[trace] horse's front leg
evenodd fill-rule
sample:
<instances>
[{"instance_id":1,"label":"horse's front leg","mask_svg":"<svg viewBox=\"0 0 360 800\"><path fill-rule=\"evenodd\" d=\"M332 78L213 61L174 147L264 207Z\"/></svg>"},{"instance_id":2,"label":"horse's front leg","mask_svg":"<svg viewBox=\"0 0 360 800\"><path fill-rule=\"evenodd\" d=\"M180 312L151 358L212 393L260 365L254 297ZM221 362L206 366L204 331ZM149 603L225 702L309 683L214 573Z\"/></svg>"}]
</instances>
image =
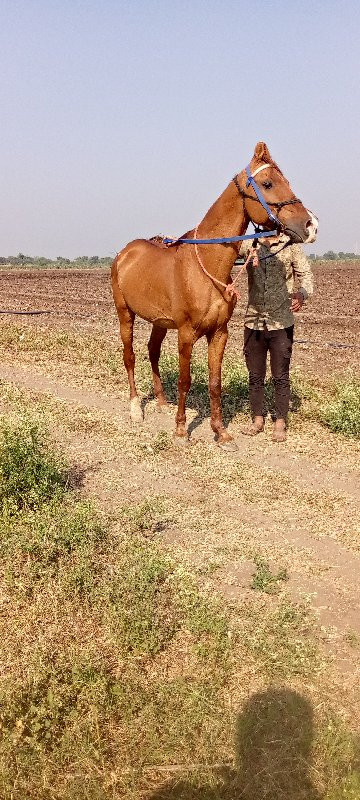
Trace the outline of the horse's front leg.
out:
<instances>
[{"instance_id":1,"label":"horse's front leg","mask_svg":"<svg viewBox=\"0 0 360 800\"><path fill-rule=\"evenodd\" d=\"M210 403L211 413L211 427L217 437L218 444L222 445L232 441L233 437L228 432L225 428L222 419L221 396L221 371L223 356L228 336L227 325L212 332L207 335L208 345L209 386Z\"/></svg>"},{"instance_id":2,"label":"horse's front leg","mask_svg":"<svg viewBox=\"0 0 360 800\"><path fill-rule=\"evenodd\" d=\"M187 436L186 425L186 414L185 409L186 401L186 397L191 385L191 378L190 365L192 352L194 341L194 331L190 328L181 328L178 332L179 366L178 395L178 409L176 417L176 430L175 435L183 438Z\"/></svg>"}]
</instances>

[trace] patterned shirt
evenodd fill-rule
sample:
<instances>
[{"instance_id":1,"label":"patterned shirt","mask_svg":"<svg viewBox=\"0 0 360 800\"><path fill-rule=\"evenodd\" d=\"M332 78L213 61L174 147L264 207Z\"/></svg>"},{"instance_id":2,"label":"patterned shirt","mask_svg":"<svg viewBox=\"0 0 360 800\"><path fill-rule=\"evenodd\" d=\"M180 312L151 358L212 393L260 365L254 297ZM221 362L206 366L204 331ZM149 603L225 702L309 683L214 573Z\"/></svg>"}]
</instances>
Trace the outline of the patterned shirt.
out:
<instances>
[{"instance_id":1,"label":"patterned shirt","mask_svg":"<svg viewBox=\"0 0 360 800\"><path fill-rule=\"evenodd\" d=\"M280 247L288 241L288 237L281 235L279 237L260 240L257 250L260 259L266 256L271 256L265 260L260 261L259 267L253 268L252 263L247 267L248 281L248 304L245 317L245 326L252 329L261 330L265 327L269 330L283 329L294 325L294 317L291 308L292 295L297 284L297 290L302 292L305 301L313 292L313 276L310 265L304 254L300 245L294 244L288 246L278 253ZM245 241L241 246L239 253L240 258L246 258L250 248L249 242Z\"/></svg>"}]
</instances>

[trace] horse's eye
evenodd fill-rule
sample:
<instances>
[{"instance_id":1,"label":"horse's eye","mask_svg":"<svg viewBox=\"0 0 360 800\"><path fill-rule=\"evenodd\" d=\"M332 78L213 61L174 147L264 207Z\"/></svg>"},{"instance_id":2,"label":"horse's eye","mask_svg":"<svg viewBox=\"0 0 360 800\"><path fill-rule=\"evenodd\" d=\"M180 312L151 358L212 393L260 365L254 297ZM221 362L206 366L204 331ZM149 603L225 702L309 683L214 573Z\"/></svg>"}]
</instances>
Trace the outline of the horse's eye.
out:
<instances>
[{"instance_id":1,"label":"horse's eye","mask_svg":"<svg viewBox=\"0 0 360 800\"><path fill-rule=\"evenodd\" d=\"M263 187L266 189L271 189L272 187L272 183L270 181L266 181L263 183Z\"/></svg>"}]
</instances>

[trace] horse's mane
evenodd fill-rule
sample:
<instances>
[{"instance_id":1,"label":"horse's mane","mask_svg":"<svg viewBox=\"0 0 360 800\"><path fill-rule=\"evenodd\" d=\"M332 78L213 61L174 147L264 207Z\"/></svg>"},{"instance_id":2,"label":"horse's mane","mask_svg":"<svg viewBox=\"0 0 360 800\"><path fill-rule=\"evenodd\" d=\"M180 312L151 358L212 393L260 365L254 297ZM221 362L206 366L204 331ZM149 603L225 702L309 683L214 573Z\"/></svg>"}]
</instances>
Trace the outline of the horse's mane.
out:
<instances>
[{"instance_id":1,"label":"horse's mane","mask_svg":"<svg viewBox=\"0 0 360 800\"><path fill-rule=\"evenodd\" d=\"M163 242L164 236L160 234L158 234L149 238L148 241L152 243L159 244Z\"/></svg>"},{"instance_id":2,"label":"horse's mane","mask_svg":"<svg viewBox=\"0 0 360 800\"><path fill-rule=\"evenodd\" d=\"M270 162L273 167L279 172L282 177L285 177L282 171L276 162L275 162L272 158Z\"/></svg>"},{"instance_id":3,"label":"horse's mane","mask_svg":"<svg viewBox=\"0 0 360 800\"><path fill-rule=\"evenodd\" d=\"M269 163L277 170L280 175L285 181L288 185L289 187L290 185L288 179L285 177L282 171L276 162L272 159L271 160Z\"/></svg>"},{"instance_id":4,"label":"horse's mane","mask_svg":"<svg viewBox=\"0 0 360 800\"><path fill-rule=\"evenodd\" d=\"M158 247L165 248L168 246L164 244L165 235L160 234L150 237L148 240L150 243Z\"/></svg>"}]
</instances>

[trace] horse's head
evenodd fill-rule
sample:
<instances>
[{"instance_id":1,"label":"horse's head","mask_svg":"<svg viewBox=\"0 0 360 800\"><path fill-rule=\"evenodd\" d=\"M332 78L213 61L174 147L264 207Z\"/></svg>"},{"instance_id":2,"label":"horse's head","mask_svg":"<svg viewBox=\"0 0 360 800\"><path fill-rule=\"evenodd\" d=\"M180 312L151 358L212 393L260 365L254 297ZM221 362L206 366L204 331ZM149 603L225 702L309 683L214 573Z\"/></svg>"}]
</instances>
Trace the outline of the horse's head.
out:
<instances>
[{"instance_id":1,"label":"horse's head","mask_svg":"<svg viewBox=\"0 0 360 800\"><path fill-rule=\"evenodd\" d=\"M267 231L275 227L288 235L293 242L311 243L315 241L318 227L318 220L295 196L288 181L272 158L266 144L260 141L255 148L254 155L248 167L237 176L236 181L239 190L243 198L244 210L251 221L257 225L263 226ZM256 189L260 190L257 194Z\"/></svg>"}]
</instances>

